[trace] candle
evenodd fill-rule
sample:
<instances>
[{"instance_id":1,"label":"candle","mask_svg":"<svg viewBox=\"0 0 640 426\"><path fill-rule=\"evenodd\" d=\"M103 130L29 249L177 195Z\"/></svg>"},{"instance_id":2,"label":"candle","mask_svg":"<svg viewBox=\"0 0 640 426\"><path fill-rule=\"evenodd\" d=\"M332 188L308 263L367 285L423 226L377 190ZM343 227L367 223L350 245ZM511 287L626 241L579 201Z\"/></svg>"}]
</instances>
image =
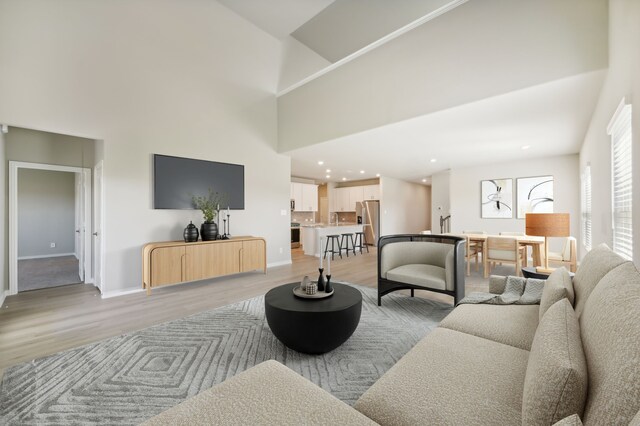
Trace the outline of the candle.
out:
<instances>
[{"instance_id":1,"label":"candle","mask_svg":"<svg viewBox=\"0 0 640 426\"><path fill-rule=\"evenodd\" d=\"M329 256L328 259L328 264L327 275L331 275L331 256Z\"/></svg>"},{"instance_id":2,"label":"candle","mask_svg":"<svg viewBox=\"0 0 640 426\"><path fill-rule=\"evenodd\" d=\"M319 236L319 268L322 269L323 267L323 263L322 246L322 238L323 237Z\"/></svg>"},{"instance_id":3,"label":"candle","mask_svg":"<svg viewBox=\"0 0 640 426\"><path fill-rule=\"evenodd\" d=\"M231 215L230 214L230 210L228 205L227 210L227 216Z\"/></svg>"}]
</instances>

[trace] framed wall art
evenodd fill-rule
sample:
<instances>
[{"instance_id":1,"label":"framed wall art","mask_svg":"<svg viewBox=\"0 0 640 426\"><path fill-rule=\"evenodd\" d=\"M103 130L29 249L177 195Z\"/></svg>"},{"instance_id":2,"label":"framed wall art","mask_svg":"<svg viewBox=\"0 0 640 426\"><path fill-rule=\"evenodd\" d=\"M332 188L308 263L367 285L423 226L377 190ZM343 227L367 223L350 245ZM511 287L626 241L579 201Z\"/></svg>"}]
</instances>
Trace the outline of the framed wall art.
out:
<instances>
[{"instance_id":1,"label":"framed wall art","mask_svg":"<svg viewBox=\"0 0 640 426\"><path fill-rule=\"evenodd\" d=\"M525 218L526 213L553 213L554 197L553 193L554 187L554 176L541 176L537 177L516 178L517 196L517 218L521 219Z\"/></svg>"},{"instance_id":2,"label":"framed wall art","mask_svg":"<svg viewBox=\"0 0 640 426\"><path fill-rule=\"evenodd\" d=\"M513 179L499 179L485 180L481 181L481 218L513 218Z\"/></svg>"}]
</instances>

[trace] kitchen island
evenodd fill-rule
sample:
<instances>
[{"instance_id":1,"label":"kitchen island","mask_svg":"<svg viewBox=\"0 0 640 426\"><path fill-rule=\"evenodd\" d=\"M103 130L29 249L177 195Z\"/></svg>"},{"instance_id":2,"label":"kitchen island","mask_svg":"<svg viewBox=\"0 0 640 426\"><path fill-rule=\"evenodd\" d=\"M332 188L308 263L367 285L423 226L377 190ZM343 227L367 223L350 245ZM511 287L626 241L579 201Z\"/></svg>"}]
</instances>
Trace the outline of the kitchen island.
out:
<instances>
[{"instance_id":1,"label":"kitchen island","mask_svg":"<svg viewBox=\"0 0 640 426\"><path fill-rule=\"evenodd\" d=\"M329 225L322 224L306 225L301 225L301 240L305 256L306 255L320 257L320 250L319 241L322 240L322 251L323 253L326 242L326 235L340 235L344 233L354 233L363 231L364 225L360 224L347 223L349 224ZM353 247L350 240L348 246L352 249Z\"/></svg>"}]
</instances>

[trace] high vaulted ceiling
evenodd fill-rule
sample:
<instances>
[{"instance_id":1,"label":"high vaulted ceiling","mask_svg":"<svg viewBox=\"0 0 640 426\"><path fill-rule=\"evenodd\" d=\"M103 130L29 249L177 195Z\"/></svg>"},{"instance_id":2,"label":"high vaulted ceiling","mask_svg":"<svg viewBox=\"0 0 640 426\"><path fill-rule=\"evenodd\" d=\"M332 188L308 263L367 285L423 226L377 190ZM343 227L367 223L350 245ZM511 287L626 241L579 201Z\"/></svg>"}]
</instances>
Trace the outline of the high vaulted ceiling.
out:
<instances>
[{"instance_id":1,"label":"high vaulted ceiling","mask_svg":"<svg viewBox=\"0 0 640 426\"><path fill-rule=\"evenodd\" d=\"M435 172L470 165L574 153L578 153L607 70L607 0L406 0L217 0L280 40L291 36L328 61L337 64L278 94L279 150L292 157L292 175L324 181L370 178L378 174L421 183Z\"/></svg>"}]
</instances>

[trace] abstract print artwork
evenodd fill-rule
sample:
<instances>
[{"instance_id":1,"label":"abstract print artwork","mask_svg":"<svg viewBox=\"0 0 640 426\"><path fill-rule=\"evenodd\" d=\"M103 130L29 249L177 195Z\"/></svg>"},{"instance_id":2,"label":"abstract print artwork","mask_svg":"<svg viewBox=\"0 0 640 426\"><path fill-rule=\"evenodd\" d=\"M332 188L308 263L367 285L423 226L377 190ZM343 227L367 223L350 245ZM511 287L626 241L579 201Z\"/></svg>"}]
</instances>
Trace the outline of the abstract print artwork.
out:
<instances>
[{"instance_id":1,"label":"abstract print artwork","mask_svg":"<svg viewBox=\"0 0 640 426\"><path fill-rule=\"evenodd\" d=\"M513 198L512 194L513 190L513 183L512 179L495 179L491 180L485 180L481 181L481 218L513 218L513 213L512 207L513 203Z\"/></svg>"},{"instance_id":2,"label":"abstract print artwork","mask_svg":"<svg viewBox=\"0 0 640 426\"><path fill-rule=\"evenodd\" d=\"M553 213L553 206L554 200L553 196L554 176L541 176L537 177L517 178L517 218L521 219L525 218L526 213Z\"/></svg>"}]
</instances>

